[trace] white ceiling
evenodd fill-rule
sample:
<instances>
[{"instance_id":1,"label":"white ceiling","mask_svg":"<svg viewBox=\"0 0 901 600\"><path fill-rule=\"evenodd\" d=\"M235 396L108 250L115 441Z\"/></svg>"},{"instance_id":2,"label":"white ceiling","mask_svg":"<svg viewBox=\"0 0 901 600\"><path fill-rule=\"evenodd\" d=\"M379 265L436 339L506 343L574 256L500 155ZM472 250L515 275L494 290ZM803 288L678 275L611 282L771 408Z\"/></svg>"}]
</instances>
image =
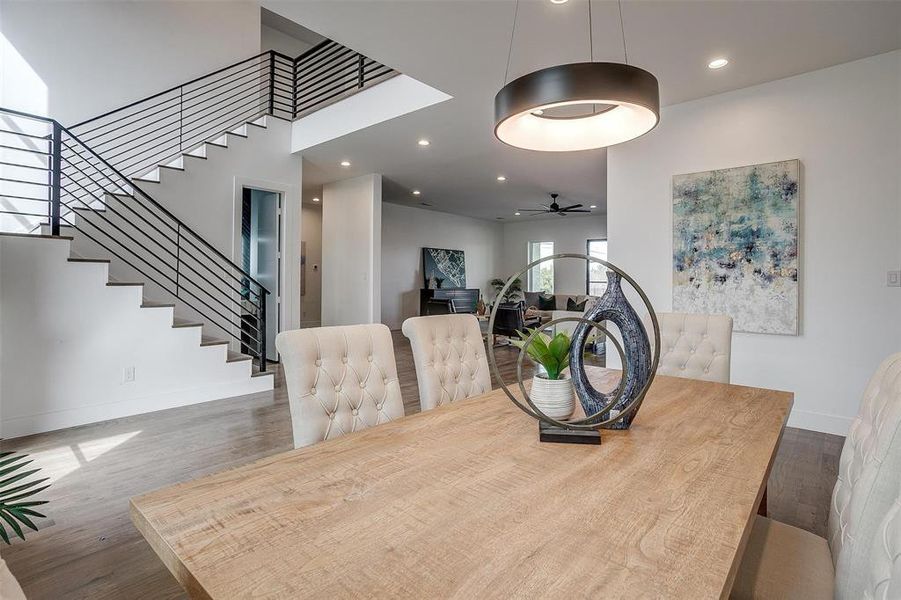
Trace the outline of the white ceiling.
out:
<instances>
[{"instance_id":1,"label":"white ceiling","mask_svg":"<svg viewBox=\"0 0 901 600\"><path fill-rule=\"evenodd\" d=\"M604 150L561 154L530 152L507 147L493 137L493 97L503 84L516 0L262 0L265 7L453 96L451 100L372 127L304 151L304 188L308 196L324 183L371 172L384 174L384 200L415 205L425 201L437 210L484 218L514 220L513 209L544 202L548 191L560 192L562 202L597 204L603 213L606 203L606 154ZM785 77L901 48L901 1L742 1L624 0L621 7L629 62L652 72L659 78L662 105L674 104ZM588 60L588 0L571 0L558 6L547 0L520 0L514 42L507 80L549 65ZM594 60L620 61L624 59L618 3L591 0ZM713 72L705 66L711 59L723 56L731 61L726 68ZM424 136L432 143L423 149L415 142ZM338 166L344 158L352 162L350 169ZM419 199L409 194L412 189L423 190ZM495 181L498 173L507 176L505 184Z\"/></svg>"}]
</instances>

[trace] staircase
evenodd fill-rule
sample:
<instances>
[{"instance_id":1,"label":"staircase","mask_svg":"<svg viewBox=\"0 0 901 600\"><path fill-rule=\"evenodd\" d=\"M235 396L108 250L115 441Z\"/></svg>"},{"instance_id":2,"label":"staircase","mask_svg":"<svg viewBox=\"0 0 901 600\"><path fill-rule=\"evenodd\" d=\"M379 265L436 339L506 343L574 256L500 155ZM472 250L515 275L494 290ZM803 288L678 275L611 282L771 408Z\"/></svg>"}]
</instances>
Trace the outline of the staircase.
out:
<instances>
[{"instance_id":1,"label":"staircase","mask_svg":"<svg viewBox=\"0 0 901 600\"><path fill-rule=\"evenodd\" d=\"M176 185L167 191L166 178L193 169L236 141L264 134L274 119L288 122L392 76L397 72L328 40L293 60L272 50L69 128L51 119L0 108L0 235L30 235L29 243L66 243L69 270L102 269L107 279L104 288L132 290L139 298L138 309L164 315L170 329L192 331L193 345L206 357L217 355L230 375L212 374L214 381L233 381L237 369L253 384L240 389L272 389L272 375L266 372L266 297L269 291L220 250L166 208L157 198L179 193ZM190 197L179 197L179 204L190 203Z\"/></svg>"}]
</instances>

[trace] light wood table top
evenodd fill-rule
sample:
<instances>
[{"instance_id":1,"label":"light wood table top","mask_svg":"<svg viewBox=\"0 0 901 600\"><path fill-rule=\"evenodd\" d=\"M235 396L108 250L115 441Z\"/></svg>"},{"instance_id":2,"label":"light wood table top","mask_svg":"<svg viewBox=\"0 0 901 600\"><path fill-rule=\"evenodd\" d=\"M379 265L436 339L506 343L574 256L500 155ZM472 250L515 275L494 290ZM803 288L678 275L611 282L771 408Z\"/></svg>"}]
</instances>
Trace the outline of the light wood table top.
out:
<instances>
[{"instance_id":1,"label":"light wood table top","mask_svg":"<svg viewBox=\"0 0 901 600\"><path fill-rule=\"evenodd\" d=\"M328 598L351 597L412 598L727 598L793 400L790 393L658 376L630 431L604 431L602 446L538 443L537 422L514 407L500 390L330 441L273 456L246 466L132 498L132 520L176 578L195 598ZM616 372L596 370L591 378L612 380Z\"/></svg>"}]
</instances>

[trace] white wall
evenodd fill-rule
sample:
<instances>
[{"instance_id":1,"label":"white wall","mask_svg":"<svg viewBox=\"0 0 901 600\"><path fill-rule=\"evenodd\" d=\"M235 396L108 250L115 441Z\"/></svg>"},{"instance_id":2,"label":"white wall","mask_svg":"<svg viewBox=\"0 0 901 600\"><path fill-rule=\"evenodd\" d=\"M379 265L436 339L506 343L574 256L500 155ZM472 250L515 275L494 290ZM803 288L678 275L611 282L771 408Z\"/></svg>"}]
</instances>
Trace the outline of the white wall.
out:
<instances>
[{"instance_id":1,"label":"white wall","mask_svg":"<svg viewBox=\"0 0 901 600\"><path fill-rule=\"evenodd\" d=\"M419 291L423 286L421 249L425 247L459 249L465 252L467 287L481 289L487 301L493 293L488 281L503 274L500 265L503 230L502 225L488 221L393 204L385 203L382 208L382 284L381 288L382 306L382 322L397 330L405 319L419 314Z\"/></svg>"},{"instance_id":2,"label":"white wall","mask_svg":"<svg viewBox=\"0 0 901 600\"><path fill-rule=\"evenodd\" d=\"M260 41L261 51L274 50L290 57L294 59L314 45L286 34L278 30L262 24L261 29L261 37Z\"/></svg>"},{"instance_id":3,"label":"white wall","mask_svg":"<svg viewBox=\"0 0 901 600\"><path fill-rule=\"evenodd\" d=\"M609 259L631 273L644 288L658 311L672 309L672 210L671 177L677 174L796 158L802 162L801 201L801 334L796 337L736 333L733 342L732 377L734 383L794 391L795 403L790 423L801 427L844 434L857 411L865 383L883 358L901 349L901 288L886 288L886 270L898 269L901 255L901 178L901 50L843 65L662 109L660 126L646 137L608 149Z\"/></svg>"},{"instance_id":4,"label":"white wall","mask_svg":"<svg viewBox=\"0 0 901 600\"><path fill-rule=\"evenodd\" d=\"M381 292L380 279L382 191L382 175L372 174L324 185L322 198L322 326L380 322L380 308Z\"/></svg>"},{"instance_id":5,"label":"white wall","mask_svg":"<svg viewBox=\"0 0 901 600\"><path fill-rule=\"evenodd\" d=\"M2 52L3 74L1 106L49 115L68 126L260 53L260 9L258 3L246 1L181 1L144 2L71 1L63 2L20 2L4 1L0 7L0 28L5 39Z\"/></svg>"},{"instance_id":6,"label":"white wall","mask_svg":"<svg viewBox=\"0 0 901 600\"><path fill-rule=\"evenodd\" d=\"M173 308L142 308L141 288L132 286L108 286L107 264L66 262L70 254L70 243L64 239L0 236L0 415L0 437L8 438L272 389L272 377L251 377L250 361L226 363L226 346L201 346L200 328L172 328ZM134 367L134 380L126 383L123 370Z\"/></svg>"},{"instance_id":7,"label":"white wall","mask_svg":"<svg viewBox=\"0 0 901 600\"><path fill-rule=\"evenodd\" d=\"M528 265L528 241L553 241L555 245L555 253L586 253L588 239L603 239L607 237L606 215L593 215L581 217L548 215L539 219L519 222L509 222L503 225L503 271L500 275L506 278ZM586 261L571 259L563 259L554 262L554 288L556 293L565 294L586 294Z\"/></svg>"},{"instance_id":8,"label":"white wall","mask_svg":"<svg viewBox=\"0 0 901 600\"><path fill-rule=\"evenodd\" d=\"M301 307L301 327L317 327L321 325L322 295L321 269L322 263L322 212L321 205L312 205L304 204L302 208L302 230L301 239L306 245L305 286L305 294L302 298Z\"/></svg>"}]
</instances>

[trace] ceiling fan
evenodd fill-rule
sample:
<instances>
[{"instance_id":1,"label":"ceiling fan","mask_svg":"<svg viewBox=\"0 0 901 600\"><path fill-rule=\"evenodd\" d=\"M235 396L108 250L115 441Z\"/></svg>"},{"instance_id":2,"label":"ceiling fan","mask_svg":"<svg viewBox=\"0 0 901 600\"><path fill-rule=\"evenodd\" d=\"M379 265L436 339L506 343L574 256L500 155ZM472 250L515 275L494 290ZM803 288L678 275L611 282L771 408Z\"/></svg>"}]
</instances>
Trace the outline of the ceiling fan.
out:
<instances>
[{"instance_id":1,"label":"ceiling fan","mask_svg":"<svg viewBox=\"0 0 901 600\"><path fill-rule=\"evenodd\" d=\"M565 207L560 207L557 201L559 194L555 193L551 193L550 196L552 200L551 205L539 205L544 208L538 209L517 209L517 211L524 212L539 213L556 214L560 216L565 216L569 213L588 213L592 211L585 209L581 209L582 204L575 204Z\"/></svg>"}]
</instances>

